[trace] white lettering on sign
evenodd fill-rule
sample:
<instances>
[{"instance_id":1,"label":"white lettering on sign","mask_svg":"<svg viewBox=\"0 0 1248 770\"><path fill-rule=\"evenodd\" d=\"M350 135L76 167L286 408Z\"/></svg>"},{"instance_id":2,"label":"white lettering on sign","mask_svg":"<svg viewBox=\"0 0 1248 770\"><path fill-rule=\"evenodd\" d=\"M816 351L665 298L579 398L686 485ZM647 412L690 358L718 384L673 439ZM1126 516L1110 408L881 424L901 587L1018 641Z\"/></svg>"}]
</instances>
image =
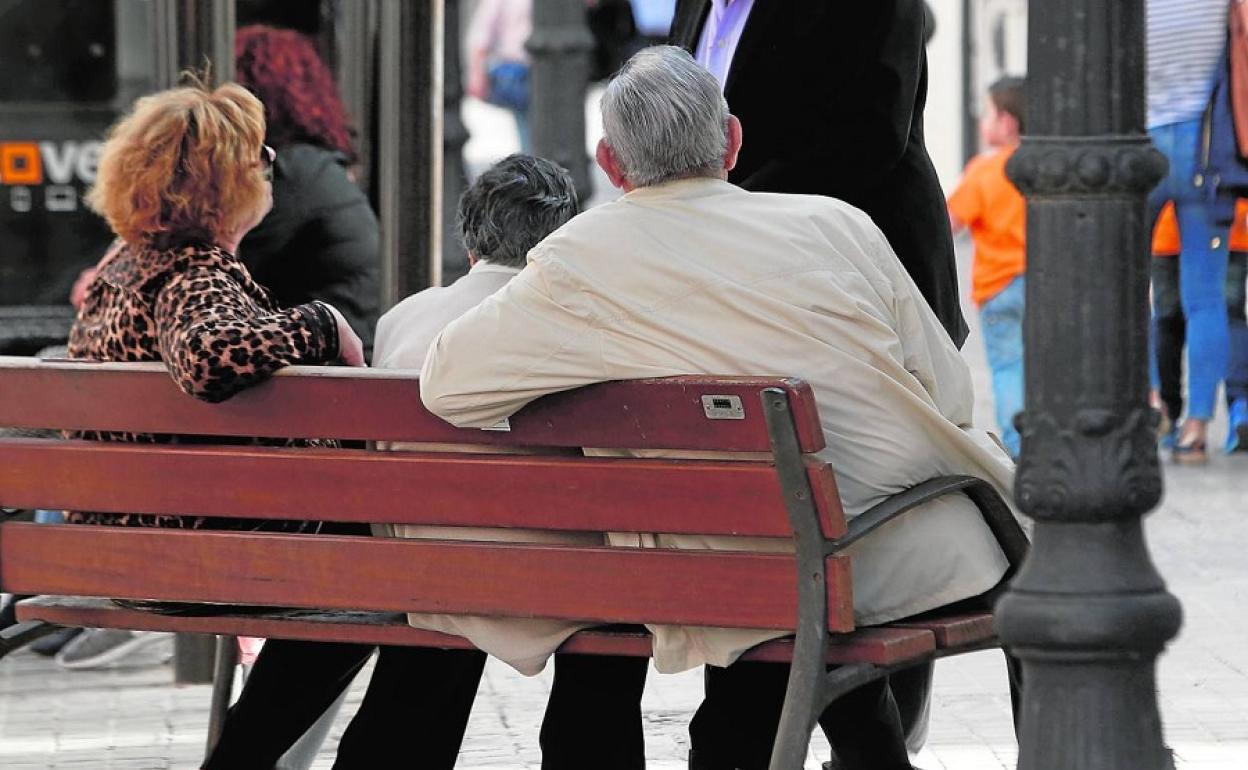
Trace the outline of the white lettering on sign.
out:
<instances>
[{"instance_id":1,"label":"white lettering on sign","mask_svg":"<svg viewBox=\"0 0 1248 770\"><path fill-rule=\"evenodd\" d=\"M97 173L99 159L102 149L102 143L98 141L89 141L82 144L79 154L76 168L79 179L86 184L94 183Z\"/></svg>"},{"instance_id":2,"label":"white lettering on sign","mask_svg":"<svg viewBox=\"0 0 1248 770\"><path fill-rule=\"evenodd\" d=\"M98 141L79 142L75 141L58 142L43 142L39 144L45 175L51 183L59 185L70 184L75 178L82 183L89 184L95 181L101 145Z\"/></svg>"},{"instance_id":3,"label":"white lettering on sign","mask_svg":"<svg viewBox=\"0 0 1248 770\"><path fill-rule=\"evenodd\" d=\"M10 187L10 204L13 211L20 213L26 213L31 211L32 205L32 194L30 188L24 186Z\"/></svg>"},{"instance_id":4,"label":"white lettering on sign","mask_svg":"<svg viewBox=\"0 0 1248 770\"><path fill-rule=\"evenodd\" d=\"M45 208L51 212L67 212L74 211L78 208L77 204L78 198L76 188L71 185L50 185L45 188Z\"/></svg>"}]
</instances>

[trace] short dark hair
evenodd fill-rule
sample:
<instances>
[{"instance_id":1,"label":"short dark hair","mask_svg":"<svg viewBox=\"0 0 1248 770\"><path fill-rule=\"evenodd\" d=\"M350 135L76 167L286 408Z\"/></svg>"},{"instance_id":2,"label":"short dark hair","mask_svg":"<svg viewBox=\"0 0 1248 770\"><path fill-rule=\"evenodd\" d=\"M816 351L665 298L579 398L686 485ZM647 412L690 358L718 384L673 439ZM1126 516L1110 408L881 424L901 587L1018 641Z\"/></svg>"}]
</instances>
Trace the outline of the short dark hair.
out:
<instances>
[{"instance_id":1,"label":"short dark hair","mask_svg":"<svg viewBox=\"0 0 1248 770\"><path fill-rule=\"evenodd\" d=\"M1020 135L1024 132L1025 114L1025 79L1020 77L1006 76L999 79L989 86L988 91L989 97L997 110L1013 116L1017 121Z\"/></svg>"},{"instance_id":2,"label":"short dark hair","mask_svg":"<svg viewBox=\"0 0 1248 770\"><path fill-rule=\"evenodd\" d=\"M459 199L457 217L462 242L467 251L479 259L498 264L523 268L527 254L535 245L578 213L579 205L573 182L567 170L546 159L523 154L513 154L500 161L481 174Z\"/></svg>"}]
</instances>

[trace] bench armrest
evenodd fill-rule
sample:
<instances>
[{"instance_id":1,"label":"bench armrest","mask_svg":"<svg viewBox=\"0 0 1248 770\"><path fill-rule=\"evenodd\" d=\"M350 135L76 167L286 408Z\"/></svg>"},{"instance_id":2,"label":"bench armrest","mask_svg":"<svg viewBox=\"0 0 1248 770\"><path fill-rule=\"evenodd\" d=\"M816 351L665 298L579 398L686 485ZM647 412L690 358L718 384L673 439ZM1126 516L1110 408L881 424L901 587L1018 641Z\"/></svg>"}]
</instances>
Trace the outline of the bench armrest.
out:
<instances>
[{"instance_id":1,"label":"bench armrest","mask_svg":"<svg viewBox=\"0 0 1248 770\"><path fill-rule=\"evenodd\" d=\"M847 534L840 538L827 542L826 550L828 555L841 552L888 522L924 503L950 493L961 491L975 504L1006 555L1013 571L1019 567L1029 547L1029 542L1014 514L995 488L982 479L969 476L959 475L935 478L887 498L850 521Z\"/></svg>"}]
</instances>

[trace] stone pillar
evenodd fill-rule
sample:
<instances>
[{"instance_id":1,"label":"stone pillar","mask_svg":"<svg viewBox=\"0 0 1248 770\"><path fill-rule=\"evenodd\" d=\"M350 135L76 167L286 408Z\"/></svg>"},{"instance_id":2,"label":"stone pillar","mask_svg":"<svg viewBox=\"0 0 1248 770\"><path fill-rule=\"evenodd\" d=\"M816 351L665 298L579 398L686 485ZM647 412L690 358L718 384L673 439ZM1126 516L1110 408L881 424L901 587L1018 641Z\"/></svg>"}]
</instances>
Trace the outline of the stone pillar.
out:
<instances>
[{"instance_id":1,"label":"stone pillar","mask_svg":"<svg viewBox=\"0 0 1248 770\"><path fill-rule=\"evenodd\" d=\"M1181 610L1150 560L1140 518L1158 502L1161 490L1155 431L1157 419L1147 402L1149 224L1146 220L1146 196L1164 172L1165 162L1144 133L1145 0L1046 0L1029 6L1028 133L1007 170L1027 199L1026 410L1018 419L1023 448L1015 492L1018 503L1036 522L1032 552L998 608L998 632L1009 650L1022 659L1024 675L1019 770L1161 770L1172 766L1163 744L1155 690L1155 660L1180 626Z\"/></svg>"},{"instance_id":2,"label":"stone pillar","mask_svg":"<svg viewBox=\"0 0 1248 770\"><path fill-rule=\"evenodd\" d=\"M533 0L533 32L526 46L532 59L530 86L531 90L529 115L534 154L551 159L568 169L572 176L581 201L587 201L592 194L586 145L585 104L593 39L587 27L585 0Z\"/></svg>"}]
</instances>

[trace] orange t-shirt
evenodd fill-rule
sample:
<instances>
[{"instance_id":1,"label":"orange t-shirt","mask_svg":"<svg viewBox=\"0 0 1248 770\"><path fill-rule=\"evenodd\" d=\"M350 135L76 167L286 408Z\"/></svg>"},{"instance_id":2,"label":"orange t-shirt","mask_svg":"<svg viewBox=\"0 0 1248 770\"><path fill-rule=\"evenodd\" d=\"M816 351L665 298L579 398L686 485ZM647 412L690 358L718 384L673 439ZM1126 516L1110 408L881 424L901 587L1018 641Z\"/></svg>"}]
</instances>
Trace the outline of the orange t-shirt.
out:
<instances>
[{"instance_id":1,"label":"orange t-shirt","mask_svg":"<svg viewBox=\"0 0 1248 770\"><path fill-rule=\"evenodd\" d=\"M976 305L981 305L1002 291L1011 281L1025 271L1025 199L1007 178L1004 167L1016 148L1007 148L978 156L969 162L960 182L947 201L950 213L969 228L975 249L972 271L972 299Z\"/></svg>"},{"instance_id":2,"label":"orange t-shirt","mask_svg":"<svg viewBox=\"0 0 1248 770\"><path fill-rule=\"evenodd\" d=\"M1172 202L1167 202L1163 208L1154 227L1152 246L1152 255L1160 257L1170 257L1179 254L1181 250L1180 239L1176 213ZM1248 251L1248 199L1240 198L1236 203L1234 218L1230 229L1228 246L1229 250L1239 252Z\"/></svg>"}]
</instances>

